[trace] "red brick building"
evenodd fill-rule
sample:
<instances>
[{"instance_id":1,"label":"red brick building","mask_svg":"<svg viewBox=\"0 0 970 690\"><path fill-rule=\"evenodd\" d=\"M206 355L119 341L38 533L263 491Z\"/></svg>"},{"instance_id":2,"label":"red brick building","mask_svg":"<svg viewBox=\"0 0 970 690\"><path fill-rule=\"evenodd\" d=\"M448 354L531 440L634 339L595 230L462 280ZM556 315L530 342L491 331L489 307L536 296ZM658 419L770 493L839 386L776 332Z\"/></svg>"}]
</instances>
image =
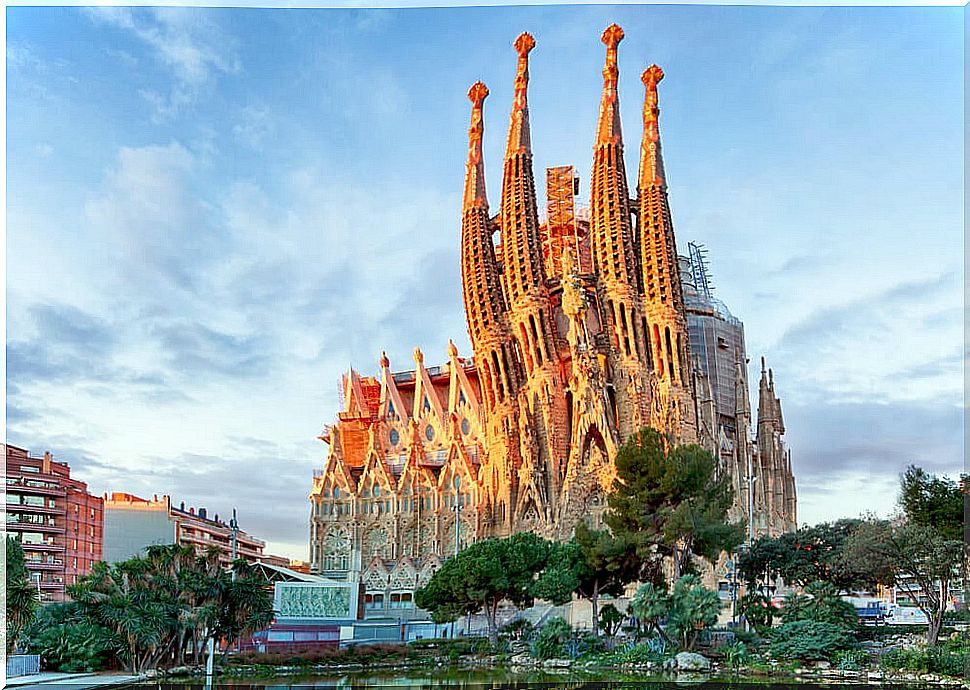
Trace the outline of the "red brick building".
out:
<instances>
[{"instance_id":1,"label":"red brick building","mask_svg":"<svg viewBox=\"0 0 970 690\"><path fill-rule=\"evenodd\" d=\"M26 449L6 444L6 479L5 532L21 542L32 581L38 588L42 601L64 601L65 587L76 582L79 577L89 573L93 564L102 559L103 541L103 500L88 493L87 484L71 477L69 464L54 461L49 451L42 457L31 457Z\"/></svg>"}]
</instances>

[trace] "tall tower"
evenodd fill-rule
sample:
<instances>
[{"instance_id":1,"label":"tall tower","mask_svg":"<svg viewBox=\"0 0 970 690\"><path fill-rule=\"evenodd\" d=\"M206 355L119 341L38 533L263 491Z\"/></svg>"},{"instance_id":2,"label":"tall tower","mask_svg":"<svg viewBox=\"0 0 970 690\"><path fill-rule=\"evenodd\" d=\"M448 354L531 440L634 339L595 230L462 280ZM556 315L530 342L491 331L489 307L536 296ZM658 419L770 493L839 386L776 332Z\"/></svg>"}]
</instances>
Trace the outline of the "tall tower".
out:
<instances>
[{"instance_id":1,"label":"tall tower","mask_svg":"<svg viewBox=\"0 0 970 690\"><path fill-rule=\"evenodd\" d=\"M653 354L652 378L651 427L672 433L678 442L696 441L696 411L691 388L692 384L687 328L674 232L668 198L665 174L660 147L658 85L664 75L660 67L653 65L641 74L646 89L643 113L643 130L638 187L639 206L638 227L641 246L643 297L650 350Z\"/></svg>"},{"instance_id":2,"label":"tall tower","mask_svg":"<svg viewBox=\"0 0 970 690\"><path fill-rule=\"evenodd\" d=\"M484 495L492 501L487 510L498 529L508 529L513 511L519 461L517 409L517 393L522 383L492 240L494 227L490 221L482 153L483 121L483 104L489 89L482 83L477 81L468 92L472 105L469 145L462 209L462 234L461 255L463 294L470 338L476 357L484 403L487 449L486 465L482 474L485 485Z\"/></svg>"},{"instance_id":3,"label":"tall tower","mask_svg":"<svg viewBox=\"0 0 970 690\"><path fill-rule=\"evenodd\" d=\"M647 401L643 362L648 361L643 333L643 319L639 288L639 272L634 245L629 194L624 162L617 84L618 79L617 48L624 35L620 27L613 23L602 33L601 40L607 47L603 78L603 89L595 142L590 195L590 220L594 266L599 275L600 301L606 329L611 342L608 379L612 385L613 411L621 440L625 439L646 423Z\"/></svg>"},{"instance_id":4,"label":"tall tower","mask_svg":"<svg viewBox=\"0 0 970 690\"><path fill-rule=\"evenodd\" d=\"M544 266L534 181L527 92L529 78L528 59L536 41L529 33L521 33L514 43L518 59L504 167L500 218L505 292L509 305L510 328L517 343L518 359L524 369L525 384L519 393L520 415L526 423L521 430L522 456L527 464L520 470L520 482L523 488L517 506L517 514L533 516L539 523L548 523L551 518L548 496L557 494L560 469L568 452L563 425L568 416L564 398L559 392L562 379L556 345L555 321L552 314Z\"/></svg>"}]
</instances>

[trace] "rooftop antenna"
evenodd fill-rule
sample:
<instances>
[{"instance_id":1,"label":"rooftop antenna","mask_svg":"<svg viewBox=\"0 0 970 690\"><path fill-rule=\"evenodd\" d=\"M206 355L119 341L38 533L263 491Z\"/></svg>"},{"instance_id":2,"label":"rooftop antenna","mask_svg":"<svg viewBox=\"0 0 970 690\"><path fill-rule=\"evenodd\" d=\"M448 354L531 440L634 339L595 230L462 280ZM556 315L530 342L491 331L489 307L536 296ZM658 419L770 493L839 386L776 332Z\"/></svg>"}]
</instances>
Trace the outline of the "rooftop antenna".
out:
<instances>
[{"instance_id":1,"label":"rooftop antenna","mask_svg":"<svg viewBox=\"0 0 970 690\"><path fill-rule=\"evenodd\" d=\"M699 292L709 299L713 298L714 287L712 278L709 271L709 263L707 257L708 252L705 246L699 243L689 242L688 245L692 276L695 285Z\"/></svg>"}]
</instances>

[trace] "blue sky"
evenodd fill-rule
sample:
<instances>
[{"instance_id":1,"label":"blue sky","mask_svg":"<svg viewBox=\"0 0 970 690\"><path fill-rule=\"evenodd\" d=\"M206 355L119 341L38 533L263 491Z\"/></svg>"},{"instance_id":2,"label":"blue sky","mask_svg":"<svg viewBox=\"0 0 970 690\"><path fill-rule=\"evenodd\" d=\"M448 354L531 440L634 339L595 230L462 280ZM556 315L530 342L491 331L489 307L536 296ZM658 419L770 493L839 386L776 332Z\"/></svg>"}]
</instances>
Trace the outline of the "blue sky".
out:
<instances>
[{"instance_id":1,"label":"blue sky","mask_svg":"<svg viewBox=\"0 0 970 690\"><path fill-rule=\"evenodd\" d=\"M898 473L911 461L954 476L963 467L963 8L795 8L683 6L549 6L394 10L7 8L7 440L37 452L50 449L98 492L165 493L224 515L237 505L241 524L285 555L306 557L306 495L327 448L314 437L337 413L339 374L349 366L373 373L385 348L394 366L407 368L416 344L430 363L444 359L448 337L469 353L459 287L459 210L469 111L466 90L477 78L487 82L485 153L491 203L496 207L515 60L510 43L522 29L536 35L529 92L538 189L546 166L576 164L586 194L604 51L598 33L613 20L622 26L620 90L628 169L635 172L643 92L638 73L653 61L663 66L661 131L678 242L700 241L708 246L718 294L745 323L750 357L768 356L783 400L804 522L892 509Z\"/></svg>"}]
</instances>

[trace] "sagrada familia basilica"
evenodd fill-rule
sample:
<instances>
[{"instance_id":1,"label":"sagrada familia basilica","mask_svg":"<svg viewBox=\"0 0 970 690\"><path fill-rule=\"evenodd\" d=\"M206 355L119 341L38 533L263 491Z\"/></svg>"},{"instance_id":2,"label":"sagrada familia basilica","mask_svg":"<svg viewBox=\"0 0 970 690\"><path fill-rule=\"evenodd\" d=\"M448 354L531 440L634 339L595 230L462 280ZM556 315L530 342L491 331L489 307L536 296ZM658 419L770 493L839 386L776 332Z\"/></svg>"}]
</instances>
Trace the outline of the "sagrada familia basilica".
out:
<instances>
[{"instance_id":1,"label":"sagrada familia basilica","mask_svg":"<svg viewBox=\"0 0 970 690\"><path fill-rule=\"evenodd\" d=\"M498 212L488 206L482 148L486 86L478 81L467 93L472 105L462 210L460 247L464 304L474 357L462 357L450 341L444 365L427 367L422 352L414 350L414 369L394 371L384 355L377 378L349 371L343 379L343 408L321 436L330 448L322 470L314 474L309 548L314 572L363 580L369 607L409 607L412 590L426 580L442 560L475 540L529 530L550 538L568 539L580 519L599 527L615 474L611 460L621 444L644 425L663 431L676 443L699 443L718 457L735 485L734 518L750 518L758 534L776 534L795 528L796 500L790 454L783 443L784 425L772 375L762 367L755 432L750 408L742 325L709 291L703 257L692 244L690 258L678 257L660 146L658 88L664 72L654 64L641 74L645 89L639 169L634 196L628 184L619 112L617 50L624 32L614 24L601 34L606 50L602 97L596 128L588 208L576 208L577 181L572 166L548 169L546 219L541 223L535 187L527 94L533 36L523 32L514 43L518 58Z\"/></svg>"}]
</instances>

